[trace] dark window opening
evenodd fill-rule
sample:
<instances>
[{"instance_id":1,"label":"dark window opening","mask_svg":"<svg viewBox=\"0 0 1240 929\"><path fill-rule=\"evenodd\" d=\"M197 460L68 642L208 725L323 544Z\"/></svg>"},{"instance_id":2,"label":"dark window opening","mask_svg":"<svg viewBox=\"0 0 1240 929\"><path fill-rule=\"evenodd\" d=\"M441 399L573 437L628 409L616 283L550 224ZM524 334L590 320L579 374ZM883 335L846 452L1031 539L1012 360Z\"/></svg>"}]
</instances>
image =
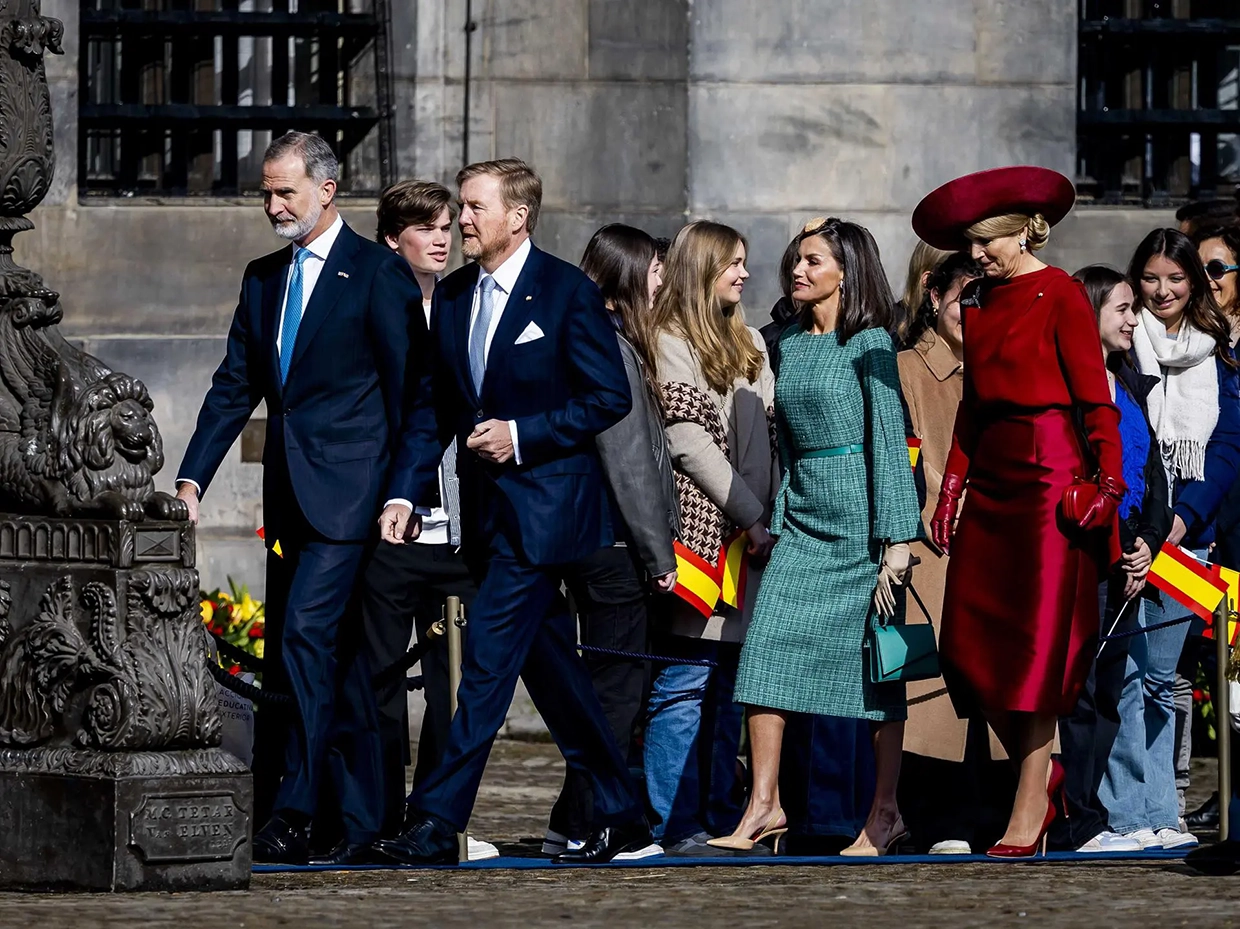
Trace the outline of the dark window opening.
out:
<instances>
[{"instance_id":1,"label":"dark window opening","mask_svg":"<svg viewBox=\"0 0 1240 929\"><path fill-rule=\"evenodd\" d=\"M393 180L388 62L388 0L83 0L81 11L79 142L79 185L83 196L238 196L258 191L262 154L272 138L290 129L317 132L331 143L341 161L340 191L345 195L371 195Z\"/></svg>"},{"instance_id":2,"label":"dark window opening","mask_svg":"<svg viewBox=\"0 0 1240 929\"><path fill-rule=\"evenodd\" d=\"M1082 194L1104 203L1138 203L1160 207L1193 199L1231 198L1240 175L1240 5L1233 0L1082 0L1079 41L1077 181Z\"/></svg>"}]
</instances>

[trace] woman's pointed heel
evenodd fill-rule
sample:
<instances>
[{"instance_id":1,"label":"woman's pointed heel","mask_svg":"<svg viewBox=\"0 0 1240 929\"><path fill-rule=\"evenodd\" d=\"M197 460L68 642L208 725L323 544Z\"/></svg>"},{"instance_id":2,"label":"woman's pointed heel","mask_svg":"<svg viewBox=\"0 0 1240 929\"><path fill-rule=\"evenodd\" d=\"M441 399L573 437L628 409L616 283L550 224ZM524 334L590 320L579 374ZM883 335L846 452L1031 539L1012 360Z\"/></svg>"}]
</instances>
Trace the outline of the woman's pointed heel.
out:
<instances>
[{"instance_id":1,"label":"woman's pointed heel","mask_svg":"<svg viewBox=\"0 0 1240 929\"><path fill-rule=\"evenodd\" d=\"M902 820L898 820L898 831L894 833L883 847L870 846L858 848L852 845L840 851L840 856L845 857L876 857L890 855L899 844L908 838L909 833L904 827Z\"/></svg>"},{"instance_id":2,"label":"woman's pointed heel","mask_svg":"<svg viewBox=\"0 0 1240 929\"><path fill-rule=\"evenodd\" d=\"M778 855L778 849L780 838L789 831L786 825L776 825L782 820L786 821L786 817L782 808L776 811L766 825L749 838L735 835L719 837L708 840L707 844L712 847L734 851L751 851L755 845L769 839L773 839L774 853Z\"/></svg>"},{"instance_id":3,"label":"woman's pointed heel","mask_svg":"<svg viewBox=\"0 0 1240 929\"><path fill-rule=\"evenodd\" d=\"M1032 845L1018 846L999 843L986 851L987 857L1013 859L1035 857L1040 853L1044 858L1047 851L1048 831L1058 814L1058 810L1054 802L1057 796L1064 809L1064 818L1068 818L1065 796L1065 771L1058 761L1052 760L1047 789L1048 809L1040 834Z\"/></svg>"}]
</instances>

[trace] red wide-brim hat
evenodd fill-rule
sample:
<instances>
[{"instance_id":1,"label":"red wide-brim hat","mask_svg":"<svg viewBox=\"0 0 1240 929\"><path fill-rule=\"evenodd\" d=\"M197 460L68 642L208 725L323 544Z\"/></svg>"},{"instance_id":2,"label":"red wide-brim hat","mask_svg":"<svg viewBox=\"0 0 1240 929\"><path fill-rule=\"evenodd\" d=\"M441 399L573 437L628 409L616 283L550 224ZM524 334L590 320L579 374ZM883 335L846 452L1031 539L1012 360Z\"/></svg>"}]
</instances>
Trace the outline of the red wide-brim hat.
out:
<instances>
[{"instance_id":1,"label":"red wide-brim hat","mask_svg":"<svg viewBox=\"0 0 1240 929\"><path fill-rule=\"evenodd\" d=\"M981 220L1007 214L1042 215L1050 225L1055 225L1067 215L1075 201L1075 187L1068 178L1056 171L1036 166L1012 166L981 171L958 178L943 185L926 196L915 209L912 218L913 229L921 240L939 249L954 251L967 248L970 243L963 233Z\"/></svg>"}]
</instances>

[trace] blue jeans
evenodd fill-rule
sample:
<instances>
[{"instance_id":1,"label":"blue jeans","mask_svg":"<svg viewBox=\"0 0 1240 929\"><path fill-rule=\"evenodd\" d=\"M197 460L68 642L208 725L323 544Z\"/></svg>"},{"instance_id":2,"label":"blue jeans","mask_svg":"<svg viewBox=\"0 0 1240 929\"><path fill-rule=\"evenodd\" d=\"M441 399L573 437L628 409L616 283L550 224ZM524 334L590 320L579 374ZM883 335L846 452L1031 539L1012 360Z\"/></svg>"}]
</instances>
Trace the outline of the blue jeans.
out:
<instances>
[{"instance_id":1,"label":"blue jeans","mask_svg":"<svg viewBox=\"0 0 1240 929\"><path fill-rule=\"evenodd\" d=\"M1165 828L1178 829L1179 805L1175 777L1176 721L1174 689L1177 665L1191 624L1184 622L1132 638L1119 707L1120 725L1098 796L1108 810L1110 829L1123 834L1147 827L1156 832ZM1142 627L1146 628L1192 615L1187 609L1163 594L1161 604L1143 600Z\"/></svg>"},{"instance_id":2,"label":"blue jeans","mask_svg":"<svg viewBox=\"0 0 1240 929\"><path fill-rule=\"evenodd\" d=\"M653 834L656 842L671 844L703 831L716 835L732 833L743 811L737 789L736 760L741 731L743 708L733 700L739 645L665 635L654 644L654 653L670 657L717 661L717 668L678 664L657 665L648 706L644 746L644 761L647 795L654 818Z\"/></svg>"}]
</instances>

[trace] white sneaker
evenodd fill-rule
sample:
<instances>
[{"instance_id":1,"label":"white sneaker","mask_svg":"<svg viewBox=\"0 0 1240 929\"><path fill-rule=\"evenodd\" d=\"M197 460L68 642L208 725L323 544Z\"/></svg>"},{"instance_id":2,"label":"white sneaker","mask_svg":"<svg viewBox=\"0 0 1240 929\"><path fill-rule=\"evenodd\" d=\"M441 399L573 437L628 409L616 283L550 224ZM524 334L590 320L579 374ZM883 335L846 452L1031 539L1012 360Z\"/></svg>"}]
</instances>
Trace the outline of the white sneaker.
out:
<instances>
[{"instance_id":1,"label":"white sneaker","mask_svg":"<svg viewBox=\"0 0 1240 929\"><path fill-rule=\"evenodd\" d=\"M664 854L663 848L658 843L652 843L644 848L618 854L612 859L615 861L633 861L651 857L660 856ZM580 847L583 843L575 843Z\"/></svg>"},{"instance_id":2,"label":"white sneaker","mask_svg":"<svg viewBox=\"0 0 1240 929\"><path fill-rule=\"evenodd\" d=\"M497 848L494 844L478 839L471 835L467 837L467 860L472 861L476 861L492 859L499 857L499 852Z\"/></svg>"},{"instance_id":3,"label":"white sneaker","mask_svg":"<svg viewBox=\"0 0 1240 929\"><path fill-rule=\"evenodd\" d=\"M943 840L933 845L929 850L929 855L968 855L973 853L970 844L962 840Z\"/></svg>"},{"instance_id":4,"label":"white sneaker","mask_svg":"<svg viewBox=\"0 0 1240 929\"><path fill-rule=\"evenodd\" d=\"M541 850L544 855L558 855L564 853L568 847L568 838L561 834L552 830L548 829L545 834Z\"/></svg>"},{"instance_id":5,"label":"white sneaker","mask_svg":"<svg viewBox=\"0 0 1240 929\"><path fill-rule=\"evenodd\" d=\"M1157 850L1163 847L1159 838L1149 828L1143 828L1127 834L1125 837L1136 841L1139 845L1141 850Z\"/></svg>"},{"instance_id":6,"label":"white sneaker","mask_svg":"<svg viewBox=\"0 0 1240 929\"><path fill-rule=\"evenodd\" d=\"M584 840L569 839L565 836L548 828L545 834L541 850L544 855L560 855L566 851L575 851L584 846Z\"/></svg>"},{"instance_id":7,"label":"white sneaker","mask_svg":"<svg viewBox=\"0 0 1240 929\"><path fill-rule=\"evenodd\" d=\"M1077 853L1090 854L1100 854L1143 851L1142 843L1132 836L1125 836L1109 831L1103 831L1077 849Z\"/></svg>"},{"instance_id":8,"label":"white sneaker","mask_svg":"<svg viewBox=\"0 0 1240 929\"><path fill-rule=\"evenodd\" d=\"M1158 830L1157 839L1163 849L1173 849L1199 845L1198 840L1191 832L1179 831L1169 828Z\"/></svg>"}]
</instances>

